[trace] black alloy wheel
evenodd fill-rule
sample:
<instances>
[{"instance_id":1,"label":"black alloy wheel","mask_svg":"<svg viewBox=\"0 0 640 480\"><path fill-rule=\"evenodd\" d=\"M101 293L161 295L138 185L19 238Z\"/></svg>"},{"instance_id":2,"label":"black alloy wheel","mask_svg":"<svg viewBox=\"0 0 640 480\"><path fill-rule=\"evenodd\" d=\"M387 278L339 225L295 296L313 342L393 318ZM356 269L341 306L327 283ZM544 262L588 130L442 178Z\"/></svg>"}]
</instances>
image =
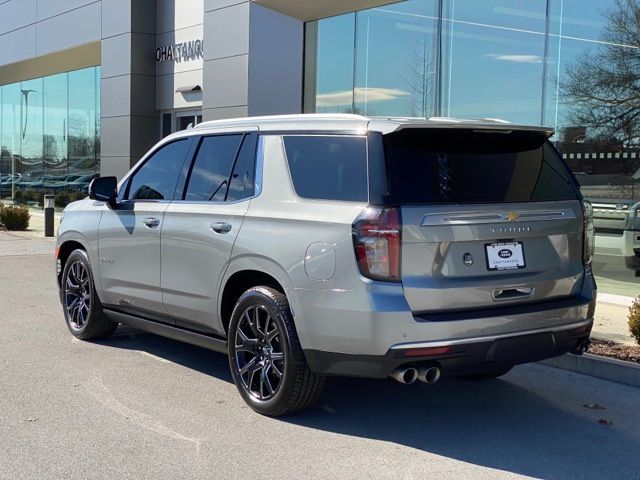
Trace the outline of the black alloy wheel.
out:
<instances>
[{"instance_id":1,"label":"black alloy wheel","mask_svg":"<svg viewBox=\"0 0 640 480\"><path fill-rule=\"evenodd\" d=\"M235 338L236 363L243 387L249 394L261 401L269 400L275 396L281 384L285 370L285 354L282 344L280 328L267 309L260 305L251 306L244 310L237 328Z\"/></svg>"},{"instance_id":2,"label":"black alloy wheel","mask_svg":"<svg viewBox=\"0 0 640 480\"><path fill-rule=\"evenodd\" d=\"M324 382L324 377L311 371L306 361L296 330L294 321L286 296L281 292L271 287L257 286L250 289L240 296L231 316L228 333L229 363L234 382L244 401L255 411L263 415L276 416L292 413L303 409L312 404L320 395Z\"/></svg>"},{"instance_id":3,"label":"black alloy wheel","mask_svg":"<svg viewBox=\"0 0 640 480\"><path fill-rule=\"evenodd\" d=\"M88 271L81 261L77 260L70 264L65 280L64 287L64 308L66 309L69 322L75 329L82 329L87 322L91 306L92 288Z\"/></svg>"},{"instance_id":4,"label":"black alloy wheel","mask_svg":"<svg viewBox=\"0 0 640 480\"><path fill-rule=\"evenodd\" d=\"M65 263L60 283L62 305L66 324L72 334L82 340L91 340L109 337L116 329L118 324L107 318L103 312L101 303L96 292L89 258L85 250L77 249L70 254Z\"/></svg>"}]
</instances>

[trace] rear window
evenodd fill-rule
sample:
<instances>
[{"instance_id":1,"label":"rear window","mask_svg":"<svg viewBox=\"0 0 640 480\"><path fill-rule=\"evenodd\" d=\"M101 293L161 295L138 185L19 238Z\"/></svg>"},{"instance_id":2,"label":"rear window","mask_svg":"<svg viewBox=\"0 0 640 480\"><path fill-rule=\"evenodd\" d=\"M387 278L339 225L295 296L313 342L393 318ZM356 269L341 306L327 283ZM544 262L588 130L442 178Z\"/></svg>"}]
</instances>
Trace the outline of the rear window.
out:
<instances>
[{"instance_id":1,"label":"rear window","mask_svg":"<svg viewBox=\"0 0 640 480\"><path fill-rule=\"evenodd\" d=\"M364 202L368 200L366 146L366 138L355 136L321 136L287 135L283 139L294 188L298 196L310 199L316 199Z\"/></svg>"},{"instance_id":2,"label":"rear window","mask_svg":"<svg viewBox=\"0 0 640 480\"><path fill-rule=\"evenodd\" d=\"M574 181L558 154L548 143L544 134L532 132L496 133L434 129L430 130L404 130L384 137L389 187L389 201L400 203L484 203L570 200L578 198Z\"/></svg>"}]
</instances>

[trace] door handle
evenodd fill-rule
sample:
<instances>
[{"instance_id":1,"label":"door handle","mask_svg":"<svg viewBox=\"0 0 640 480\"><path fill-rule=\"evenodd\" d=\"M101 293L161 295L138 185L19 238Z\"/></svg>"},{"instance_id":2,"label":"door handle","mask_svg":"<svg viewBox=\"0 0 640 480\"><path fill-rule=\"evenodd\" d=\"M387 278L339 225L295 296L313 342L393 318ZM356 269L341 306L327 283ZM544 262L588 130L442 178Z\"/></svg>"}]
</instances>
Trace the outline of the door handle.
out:
<instances>
[{"instance_id":1,"label":"door handle","mask_svg":"<svg viewBox=\"0 0 640 480\"><path fill-rule=\"evenodd\" d=\"M143 219L143 223L149 228L154 228L160 225L160 220L156 218L152 217L147 217Z\"/></svg>"},{"instance_id":2,"label":"door handle","mask_svg":"<svg viewBox=\"0 0 640 480\"><path fill-rule=\"evenodd\" d=\"M227 233L232 229L232 225L228 223L222 222L214 222L210 224L211 231L212 229L214 232L222 234Z\"/></svg>"}]
</instances>

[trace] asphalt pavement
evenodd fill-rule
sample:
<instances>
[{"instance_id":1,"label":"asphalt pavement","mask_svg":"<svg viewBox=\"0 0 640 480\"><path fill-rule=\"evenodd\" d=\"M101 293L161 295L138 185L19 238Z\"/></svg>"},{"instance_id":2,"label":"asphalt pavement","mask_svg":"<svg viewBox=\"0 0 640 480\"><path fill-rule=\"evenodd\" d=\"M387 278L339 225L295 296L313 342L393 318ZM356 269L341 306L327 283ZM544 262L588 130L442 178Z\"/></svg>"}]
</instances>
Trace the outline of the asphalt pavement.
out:
<instances>
[{"instance_id":1,"label":"asphalt pavement","mask_svg":"<svg viewBox=\"0 0 640 480\"><path fill-rule=\"evenodd\" d=\"M238 396L223 355L123 327L109 340L93 343L77 341L67 331L56 295L52 255L5 255L0 252L0 427L0 478L76 479L99 478L171 479L180 478L269 479L426 478L640 478L637 456L640 446L640 390L539 365L520 366L500 380L479 383L446 379L434 385L402 385L390 380L332 378L316 407L297 415L279 419L264 418L250 411Z\"/></svg>"}]
</instances>

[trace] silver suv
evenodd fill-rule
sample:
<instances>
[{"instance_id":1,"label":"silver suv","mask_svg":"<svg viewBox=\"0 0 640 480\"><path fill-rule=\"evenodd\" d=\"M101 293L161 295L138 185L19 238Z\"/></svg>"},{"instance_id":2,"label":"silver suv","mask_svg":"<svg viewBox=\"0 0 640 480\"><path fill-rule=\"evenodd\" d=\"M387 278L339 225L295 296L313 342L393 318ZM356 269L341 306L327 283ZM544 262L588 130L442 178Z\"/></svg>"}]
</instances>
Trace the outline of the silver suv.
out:
<instances>
[{"instance_id":1,"label":"silver suv","mask_svg":"<svg viewBox=\"0 0 640 480\"><path fill-rule=\"evenodd\" d=\"M117 185L114 176L93 180L89 197L65 208L57 243L58 281L66 324L75 337L86 340L108 337L120 323L226 353L237 389L252 409L265 415L281 415L305 408L319 395L326 375L344 375L434 383L442 375L490 379L508 372L514 365L586 349L593 321L596 288L590 265L593 248L592 207L583 201L576 180L548 140L551 130L491 120L372 118L350 115L295 115L207 122L160 141Z\"/></svg>"}]
</instances>

